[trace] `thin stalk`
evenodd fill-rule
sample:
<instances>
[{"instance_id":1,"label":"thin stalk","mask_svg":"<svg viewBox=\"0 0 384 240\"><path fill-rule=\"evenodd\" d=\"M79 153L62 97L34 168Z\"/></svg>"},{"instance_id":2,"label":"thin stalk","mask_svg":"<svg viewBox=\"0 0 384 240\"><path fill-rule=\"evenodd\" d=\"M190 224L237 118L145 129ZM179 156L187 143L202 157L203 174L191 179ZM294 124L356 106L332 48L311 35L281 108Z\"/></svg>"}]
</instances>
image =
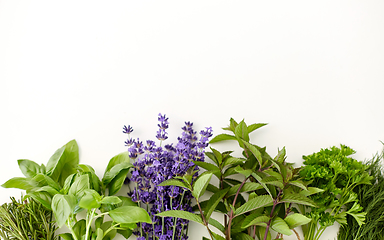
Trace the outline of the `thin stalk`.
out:
<instances>
[{"instance_id":1,"label":"thin stalk","mask_svg":"<svg viewBox=\"0 0 384 240\"><path fill-rule=\"evenodd\" d=\"M90 214L88 213L87 212L86 225L86 232L85 239L88 240L89 238L89 230L91 226L94 214L96 210L96 207L95 210L94 208Z\"/></svg>"},{"instance_id":2,"label":"thin stalk","mask_svg":"<svg viewBox=\"0 0 384 240\"><path fill-rule=\"evenodd\" d=\"M196 202L198 206L199 210L203 220L203 222L207 229L209 233L212 240L214 240L214 239L210 230L207 222L204 215L200 205L198 199L196 199Z\"/></svg>"},{"instance_id":3,"label":"thin stalk","mask_svg":"<svg viewBox=\"0 0 384 240\"><path fill-rule=\"evenodd\" d=\"M119 223L116 224L107 229L103 234L103 236L105 236L111 231L117 227L117 226L121 224Z\"/></svg>"}]
</instances>

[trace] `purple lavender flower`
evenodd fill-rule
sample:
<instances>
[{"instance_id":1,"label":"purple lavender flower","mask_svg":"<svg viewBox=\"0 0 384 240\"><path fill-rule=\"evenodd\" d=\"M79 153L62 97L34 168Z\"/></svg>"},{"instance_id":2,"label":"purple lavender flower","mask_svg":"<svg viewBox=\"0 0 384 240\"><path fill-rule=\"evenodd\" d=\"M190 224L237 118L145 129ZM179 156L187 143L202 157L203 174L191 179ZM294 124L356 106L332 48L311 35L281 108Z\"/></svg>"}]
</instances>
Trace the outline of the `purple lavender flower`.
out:
<instances>
[{"instance_id":1,"label":"purple lavender flower","mask_svg":"<svg viewBox=\"0 0 384 240\"><path fill-rule=\"evenodd\" d=\"M152 240L185 240L188 238L186 234L188 226L188 220L168 217L161 218L156 216L157 213L169 210L183 210L192 212L192 208L190 205L192 195L190 191L183 188L172 186L157 186L161 183L176 176L184 176L189 169L199 169L192 161L204 161L204 150L208 145L208 140L212 135L212 128L200 131L200 138L198 141L197 132L193 130L193 122L185 122L185 126L181 127L183 131L176 144L168 144L161 148L161 143L168 138L166 130L170 127L166 115L159 114L158 119L159 123L156 138L161 141L158 147L154 141L148 140L144 143L138 139L134 140L130 138L124 143L128 146L129 155L134 161L134 167L130 179L135 185L132 191L128 193L132 200L149 211L153 224L142 223L140 231L132 231L141 240L145 239ZM124 133L129 134L134 130L130 125L123 127ZM197 178L197 170L194 177Z\"/></svg>"}]
</instances>

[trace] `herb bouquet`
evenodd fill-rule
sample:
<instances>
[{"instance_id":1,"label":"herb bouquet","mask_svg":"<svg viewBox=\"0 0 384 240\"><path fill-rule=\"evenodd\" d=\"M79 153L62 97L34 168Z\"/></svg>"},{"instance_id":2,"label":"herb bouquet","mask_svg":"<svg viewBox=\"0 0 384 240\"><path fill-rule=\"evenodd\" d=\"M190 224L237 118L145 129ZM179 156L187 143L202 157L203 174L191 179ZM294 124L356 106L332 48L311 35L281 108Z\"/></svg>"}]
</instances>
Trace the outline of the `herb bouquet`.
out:
<instances>
[{"instance_id":1,"label":"herb bouquet","mask_svg":"<svg viewBox=\"0 0 384 240\"><path fill-rule=\"evenodd\" d=\"M128 134L128 138L125 143L128 148L129 156L133 161L133 169L129 181L134 183L134 188L128 194L137 204L148 211L151 217L152 223L140 223L140 227L133 232L140 240L156 240L154 239L166 240L187 239L188 225L189 221L182 218L174 217L159 217L155 214L170 210L180 210L191 212L192 208L190 207L192 196L191 191L177 186L160 186L160 184L166 180L183 176L188 172L195 172L190 177L190 181L194 181L197 176L198 167L193 162L204 162L204 151L208 144L208 140L212 135L212 128L200 131L200 139L196 136L197 132L193 130L193 123L189 122L185 122L182 134L175 145L171 144L162 145L163 141L168 138L167 130L169 125L168 118L164 115L159 114L158 121L158 125L159 129L156 136L160 144L156 145L156 141L148 140L143 143L138 137L135 141L130 135L133 131L132 126L124 126L123 133Z\"/></svg>"}]
</instances>

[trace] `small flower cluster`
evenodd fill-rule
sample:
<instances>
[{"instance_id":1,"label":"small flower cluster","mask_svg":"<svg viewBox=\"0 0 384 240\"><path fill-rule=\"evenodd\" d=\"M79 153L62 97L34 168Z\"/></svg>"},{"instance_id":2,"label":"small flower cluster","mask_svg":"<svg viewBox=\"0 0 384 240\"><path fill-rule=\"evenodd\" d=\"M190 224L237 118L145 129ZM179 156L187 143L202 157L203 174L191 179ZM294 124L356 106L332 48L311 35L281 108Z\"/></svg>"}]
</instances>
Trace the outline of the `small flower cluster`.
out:
<instances>
[{"instance_id":1,"label":"small flower cluster","mask_svg":"<svg viewBox=\"0 0 384 240\"><path fill-rule=\"evenodd\" d=\"M135 183L135 188L128 194L132 199L149 212L153 222L152 224L142 223L137 231L133 232L141 240L147 239L173 240L178 239L187 240L187 235L188 221L183 219L167 217L163 218L155 216L158 213L169 210L177 210L192 211L190 204L192 197L191 192L176 186L157 186L161 183L176 176L182 176L189 170L198 170L198 167L191 161L204 161L204 153L205 149L208 145L208 141L212 134L212 128L200 131L200 139L196 136L197 132L193 130L193 123L189 122L185 122L185 126L182 128L183 132L176 145L170 144L161 147L161 143L168 138L166 130L169 127L168 118L164 115L159 114L158 120L159 122L156 137L160 142L159 147L153 140L148 140L144 143L138 139L131 139L130 134L133 130L131 126L123 126L123 133L128 134L128 139L124 142L128 148L130 158L134 161L134 170L132 171L130 181Z\"/></svg>"}]
</instances>

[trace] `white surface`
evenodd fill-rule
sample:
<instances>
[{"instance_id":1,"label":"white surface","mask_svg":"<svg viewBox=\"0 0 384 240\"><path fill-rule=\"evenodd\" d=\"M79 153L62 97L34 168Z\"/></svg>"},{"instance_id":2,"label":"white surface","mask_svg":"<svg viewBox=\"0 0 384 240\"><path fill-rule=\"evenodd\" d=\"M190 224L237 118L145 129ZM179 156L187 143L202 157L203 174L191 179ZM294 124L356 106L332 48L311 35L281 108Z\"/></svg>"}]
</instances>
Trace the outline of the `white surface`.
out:
<instances>
[{"instance_id":1,"label":"white surface","mask_svg":"<svg viewBox=\"0 0 384 240\"><path fill-rule=\"evenodd\" d=\"M301 156L340 143L347 144L357 151L355 158L362 160L382 149L379 140L384 140L384 70L384 1L198 1L189 2L181 1L30 1L0 0L0 145L0 183L14 176L21 176L16 160L24 157L45 164L54 151L71 139L76 139L80 147L82 163L92 164L100 176L112 156L125 150L121 129L124 124L132 124L135 130L134 135L143 139L155 137L158 112L165 113L170 117L170 139L176 139L184 120L194 121L198 129L212 125L215 135L222 132L220 128L226 126L230 117L240 120L245 117L247 123L268 122L268 126L253 135L254 142L268 147L270 153L275 154L278 147L286 146L289 161L301 164ZM192 224L190 231L192 240L207 236L204 229ZM10 195L20 196L20 191L0 188L1 203L7 201ZM337 229L327 230L321 239L334 239Z\"/></svg>"}]
</instances>

